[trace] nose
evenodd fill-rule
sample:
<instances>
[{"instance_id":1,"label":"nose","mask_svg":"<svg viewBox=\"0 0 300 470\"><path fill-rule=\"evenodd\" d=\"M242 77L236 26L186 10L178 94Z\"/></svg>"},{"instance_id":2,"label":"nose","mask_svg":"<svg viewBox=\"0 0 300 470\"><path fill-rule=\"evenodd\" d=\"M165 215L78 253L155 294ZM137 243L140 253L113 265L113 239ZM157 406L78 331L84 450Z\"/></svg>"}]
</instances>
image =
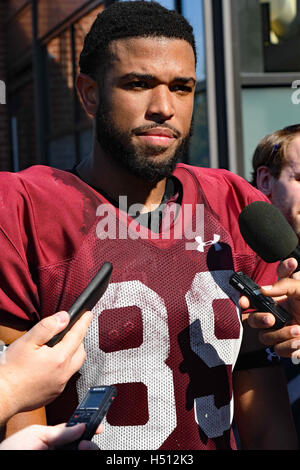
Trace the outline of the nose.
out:
<instances>
[{"instance_id":1,"label":"nose","mask_svg":"<svg viewBox=\"0 0 300 470\"><path fill-rule=\"evenodd\" d=\"M160 123L164 122L171 119L175 115L174 102L174 98L172 95L172 93L166 85L159 85L152 89L150 98L147 109L146 118L154 121Z\"/></svg>"}]
</instances>

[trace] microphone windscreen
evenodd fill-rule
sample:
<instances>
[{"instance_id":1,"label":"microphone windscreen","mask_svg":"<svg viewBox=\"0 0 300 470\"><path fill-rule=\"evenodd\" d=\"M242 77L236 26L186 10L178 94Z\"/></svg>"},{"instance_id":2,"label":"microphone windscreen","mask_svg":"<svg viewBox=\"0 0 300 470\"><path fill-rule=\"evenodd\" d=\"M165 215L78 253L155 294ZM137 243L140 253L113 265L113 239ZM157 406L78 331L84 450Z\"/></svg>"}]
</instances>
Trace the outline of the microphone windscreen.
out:
<instances>
[{"instance_id":1,"label":"microphone windscreen","mask_svg":"<svg viewBox=\"0 0 300 470\"><path fill-rule=\"evenodd\" d=\"M281 212L273 205L263 201L255 201L244 208L239 217L239 226L241 234L248 245L266 262L271 263L279 261L288 258L290 254L294 251L298 244L298 238L294 231Z\"/></svg>"}]
</instances>

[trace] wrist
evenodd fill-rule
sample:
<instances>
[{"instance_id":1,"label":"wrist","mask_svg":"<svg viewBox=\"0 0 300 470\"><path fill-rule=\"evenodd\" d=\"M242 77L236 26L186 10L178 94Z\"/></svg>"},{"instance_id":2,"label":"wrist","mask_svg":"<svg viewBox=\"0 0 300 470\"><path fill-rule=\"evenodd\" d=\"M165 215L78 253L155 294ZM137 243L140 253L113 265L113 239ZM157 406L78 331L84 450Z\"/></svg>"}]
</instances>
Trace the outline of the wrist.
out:
<instances>
[{"instance_id":1,"label":"wrist","mask_svg":"<svg viewBox=\"0 0 300 470\"><path fill-rule=\"evenodd\" d=\"M8 373L7 368L4 364L0 364L0 426L2 426L14 415L18 413L18 408L15 395L13 389L12 385L10 382Z\"/></svg>"}]
</instances>

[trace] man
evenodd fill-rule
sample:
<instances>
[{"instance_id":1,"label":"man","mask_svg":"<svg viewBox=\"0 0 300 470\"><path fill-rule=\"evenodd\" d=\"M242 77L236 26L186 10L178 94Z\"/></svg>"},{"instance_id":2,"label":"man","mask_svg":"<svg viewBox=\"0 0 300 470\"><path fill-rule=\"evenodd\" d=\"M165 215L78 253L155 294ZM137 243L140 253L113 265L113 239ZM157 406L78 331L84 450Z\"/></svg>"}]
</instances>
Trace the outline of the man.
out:
<instances>
[{"instance_id":1,"label":"man","mask_svg":"<svg viewBox=\"0 0 300 470\"><path fill-rule=\"evenodd\" d=\"M238 230L237 217L244 206L253 201L265 198L242 179L228 172L195 168L176 164L186 150L190 136L196 78L195 72L196 54L192 29L183 17L154 3L138 2L115 3L98 16L86 38L80 60L81 72L77 81L77 88L86 112L94 118L95 139L92 155L71 172L37 166L16 174L1 174L2 202L1 217L3 290L0 297L1 321L14 327L6 330L13 337L17 329L27 328L40 318L69 307L104 261L110 261L114 267L111 282L105 294L93 310L94 318L86 337L87 359L77 378L47 412L50 425L64 421L71 413L89 385L117 384L118 396L108 413L103 436L95 438L101 449L234 449L236 445L231 427L234 395L235 416L243 448L261 449L296 448L297 444L284 383L278 365L270 365L255 330L241 327L237 294L228 284L233 270L243 270L260 284L270 284L276 279L274 269L255 256L242 239ZM243 336L242 353L237 361Z\"/></svg>"},{"instance_id":2,"label":"man","mask_svg":"<svg viewBox=\"0 0 300 470\"><path fill-rule=\"evenodd\" d=\"M253 156L253 167L252 184L267 196L271 201L283 214L291 225L300 239L300 132L300 123L277 131L264 137L258 145Z\"/></svg>"},{"instance_id":3,"label":"man","mask_svg":"<svg viewBox=\"0 0 300 470\"><path fill-rule=\"evenodd\" d=\"M300 125L296 124L274 132L264 137L259 143L254 153L252 163L253 171L251 184L262 192L283 214L291 225L300 240L300 187L299 183L300 173ZM282 356L289 357L289 352L291 348L291 343L296 340L290 334L290 325L277 332L271 331L261 333L260 338L265 341L277 341L282 340L277 351ZM297 266L296 260L289 259L285 262L286 266L284 271L279 267L279 278L288 275L292 275ZM261 315L256 314L251 317L252 326L262 328ZM294 277L299 278L299 274L295 274Z\"/></svg>"},{"instance_id":4,"label":"man","mask_svg":"<svg viewBox=\"0 0 300 470\"><path fill-rule=\"evenodd\" d=\"M273 204L281 211L293 228L300 240L300 125L296 124L274 132L264 137L259 143L254 153L252 163L253 169L252 184L268 197ZM300 338L295 328L295 335L290 335L292 325L288 326L277 332L267 329L261 323L261 315L257 314L250 319L252 326L263 329L259 336L265 344L274 345L274 350L283 357L290 357L289 351L298 347ZM299 374L299 365L297 368L295 361L284 361L285 369L289 383L289 390L296 424L300 436L299 405L300 401L298 380ZM291 274L295 268L291 259ZM300 277L298 272L294 277Z\"/></svg>"}]
</instances>

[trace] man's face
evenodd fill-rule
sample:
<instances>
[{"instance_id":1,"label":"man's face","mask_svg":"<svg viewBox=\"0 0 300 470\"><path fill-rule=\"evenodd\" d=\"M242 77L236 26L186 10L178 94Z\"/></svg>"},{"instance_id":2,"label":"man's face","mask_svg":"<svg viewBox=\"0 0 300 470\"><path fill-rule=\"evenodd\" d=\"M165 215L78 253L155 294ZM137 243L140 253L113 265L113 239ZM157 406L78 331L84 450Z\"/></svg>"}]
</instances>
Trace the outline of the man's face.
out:
<instances>
[{"instance_id":1,"label":"man's face","mask_svg":"<svg viewBox=\"0 0 300 470\"><path fill-rule=\"evenodd\" d=\"M99 91L99 105L96 117L96 135L101 147L107 155L135 175L151 182L155 183L172 173L178 159L185 153L190 137L196 79L195 72L195 57L192 47L185 40L158 38L132 38L113 41L110 46L112 62L106 73L103 87Z\"/></svg>"},{"instance_id":2,"label":"man's face","mask_svg":"<svg viewBox=\"0 0 300 470\"><path fill-rule=\"evenodd\" d=\"M292 142L287 149L287 163L283 168L278 179L274 179L270 199L273 204L280 209L283 214L287 219L300 239L300 136L297 136Z\"/></svg>"}]
</instances>

